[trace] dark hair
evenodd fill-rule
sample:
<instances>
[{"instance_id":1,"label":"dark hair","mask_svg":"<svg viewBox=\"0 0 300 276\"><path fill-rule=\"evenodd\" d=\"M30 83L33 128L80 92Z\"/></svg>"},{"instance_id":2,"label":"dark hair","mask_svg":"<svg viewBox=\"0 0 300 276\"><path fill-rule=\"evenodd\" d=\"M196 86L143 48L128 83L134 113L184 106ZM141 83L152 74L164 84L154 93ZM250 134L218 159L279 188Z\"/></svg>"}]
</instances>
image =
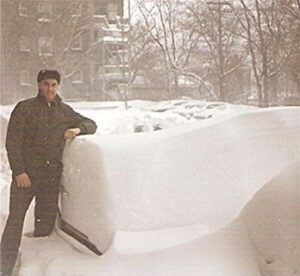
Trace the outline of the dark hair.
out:
<instances>
[{"instance_id":1,"label":"dark hair","mask_svg":"<svg viewBox=\"0 0 300 276\"><path fill-rule=\"evenodd\" d=\"M43 80L48 79L55 79L58 83L59 84L60 84L61 78L61 77L58 71L54 70L50 70L47 69L39 71L37 78L37 81L40 82Z\"/></svg>"}]
</instances>

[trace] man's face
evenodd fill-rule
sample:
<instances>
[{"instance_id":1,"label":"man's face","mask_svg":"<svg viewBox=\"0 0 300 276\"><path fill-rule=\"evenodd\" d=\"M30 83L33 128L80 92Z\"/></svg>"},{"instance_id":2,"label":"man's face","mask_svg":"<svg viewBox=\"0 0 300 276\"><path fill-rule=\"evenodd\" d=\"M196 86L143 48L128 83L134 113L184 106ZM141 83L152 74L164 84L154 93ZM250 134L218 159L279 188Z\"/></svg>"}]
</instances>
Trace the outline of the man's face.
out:
<instances>
[{"instance_id":1,"label":"man's face","mask_svg":"<svg viewBox=\"0 0 300 276\"><path fill-rule=\"evenodd\" d=\"M44 96L47 102L49 102L53 101L57 93L58 89L58 84L57 80L53 79L47 79L39 82L38 85L39 92Z\"/></svg>"}]
</instances>

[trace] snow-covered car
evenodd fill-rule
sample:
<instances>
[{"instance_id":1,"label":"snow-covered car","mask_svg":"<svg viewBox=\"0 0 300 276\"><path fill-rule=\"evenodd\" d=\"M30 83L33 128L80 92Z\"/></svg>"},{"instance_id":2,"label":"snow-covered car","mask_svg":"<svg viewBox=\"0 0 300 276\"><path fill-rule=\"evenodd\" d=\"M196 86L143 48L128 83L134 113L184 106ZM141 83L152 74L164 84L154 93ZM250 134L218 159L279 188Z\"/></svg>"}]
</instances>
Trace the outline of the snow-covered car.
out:
<instances>
[{"instance_id":1,"label":"snow-covered car","mask_svg":"<svg viewBox=\"0 0 300 276\"><path fill-rule=\"evenodd\" d=\"M212 231L219 229L236 218L250 198L270 179L293 161L298 159L300 154L299 124L300 108L271 108L257 110L219 121L208 120L205 124L201 122L157 132L134 134L112 135L100 135L80 137L66 144L64 155L64 169L62 182L63 188L61 204L61 221L66 231L84 243L96 253L105 252L110 246L116 233L120 231L131 232L148 231L152 229L164 229L200 223Z\"/></svg>"}]
</instances>

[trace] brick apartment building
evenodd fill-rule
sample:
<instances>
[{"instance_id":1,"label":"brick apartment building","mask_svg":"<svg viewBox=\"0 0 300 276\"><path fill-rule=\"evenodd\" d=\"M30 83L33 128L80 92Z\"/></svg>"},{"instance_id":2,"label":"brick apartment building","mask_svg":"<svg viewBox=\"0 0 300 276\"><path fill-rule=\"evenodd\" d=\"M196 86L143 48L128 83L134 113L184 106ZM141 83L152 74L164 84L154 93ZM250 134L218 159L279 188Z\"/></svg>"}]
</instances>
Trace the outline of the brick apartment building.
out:
<instances>
[{"instance_id":1,"label":"brick apartment building","mask_svg":"<svg viewBox=\"0 0 300 276\"><path fill-rule=\"evenodd\" d=\"M50 68L60 70L62 77L62 82L59 93L67 100L102 100L118 98L118 91L128 79L128 64L127 35L128 27L123 19L123 0L49 0L45 1L37 0L1 0L1 104L14 103L20 99L36 95L36 76L39 69Z\"/></svg>"}]
</instances>

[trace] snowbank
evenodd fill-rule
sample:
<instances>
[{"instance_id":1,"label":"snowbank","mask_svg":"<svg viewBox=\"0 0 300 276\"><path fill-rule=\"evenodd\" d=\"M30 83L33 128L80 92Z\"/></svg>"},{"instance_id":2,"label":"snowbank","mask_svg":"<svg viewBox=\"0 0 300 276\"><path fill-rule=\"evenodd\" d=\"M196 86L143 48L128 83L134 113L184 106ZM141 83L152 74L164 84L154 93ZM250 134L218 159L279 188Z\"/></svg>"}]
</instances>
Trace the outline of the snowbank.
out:
<instances>
[{"instance_id":1,"label":"snowbank","mask_svg":"<svg viewBox=\"0 0 300 276\"><path fill-rule=\"evenodd\" d=\"M253 110L257 108L251 106L237 105L221 102L209 102L197 100L184 99L182 100L162 101L158 102L134 100L128 102L128 110L124 110L124 103L120 102L93 102L71 103L72 107L84 115L95 120L100 127L98 133L113 134L143 132L150 132L196 122L206 119L212 119L229 117L249 110Z\"/></svg>"},{"instance_id":2,"label":"snowbank","mask_svg":"<svg viewBox=\"0 0 300 276\"><path fill-rule=\"evenodd\" d=\"M282 276L289 275L300 275L300 267L299 263L300 257L300 162L298 161L287 168L275 177L262 188L247 205L243 211L241 216L250 240L256 251L257 260L260 269L263 275L278 275Z\"/></svg>"},{"instance_id":3,"label":"snowbank","mask_svg":"<svg viewBox=\"0 0 300 276\"><path fill-rule=\"evenodd\" d=\"M4 221L5 216L8 214L8 202L9 188L7 184L10 183L11 174L10 173L10 169L8 165L8 162L5 147L5 143L6 131L8 122L6 118L2 116L0 116L0 161L1 159L0 168L0 185L1 211L1 217Z\"/></svg>"},{"instance_id":4,"label":"snowbank","mask_svg":"<svg viewBox=\"0 0 300 276\"><path fill-rule=\"evenodd\" d=\"M240 221L236 221L216 233L208 235L201 239L182 245L150 253L130 254L121 254L113 250L98 258L81 255L59 258L55 258L49 266L45 274L47 276L69 275L92 276L100 275L115 276L197 276L261 276L256 263L254 252L248 239L246 231Z\"/></svg>"},{"instance_id":5,"label":"snowbank","mask_svg":"<svg viewBox=\"0 0 300 276\"><path fill-rule=\"evenodd\" d=\"M23 263L19 276L38 276L42 275L51 276L94 276L98 275L117 276L199 276L219 276L267 276L271 275L282 276L290 276L299 275L299 213L300 165L299 161L285 168L258 191L246 206L237 219L216 232L207 234L185 244L152 252L146 251L137 253L120 251L120 240L117 235L109 251L103 257L97 257L87 253L84 249L77 244L71 242L72 247L61 241L61 238L68 239L59 232L48 238L34 240L26 238L22 247L23 256L22 257ZM132 232L131 237L138 235L146 240L150 237L148 232ZM187 226L179 230L189 236L192 227ZM128 241L123 240L127 245L137 240L130 239L130 233ZM168 232L171 236L175 234L174 229ZM157 229L152 233L162 234Z\"/></svg>"},{"instance_id":6,"label":"snowbank","mask_svg":"<svg viewBox=\"0 0 300 276\"><path fill-rule=\"evenodd\" d=\"M263 185L300 155L299 122L300 108L272 108L248 113L218 122L209 121L153 133L144 134L109 136L101 135L76 139L67 145L65 150L63 183L65 190L62 203L63 218L89 237L102 251L108 247L113 238L113 234L118 230L127 231L138 231L189 225L198 223L209 232L216 231L235 219L242 209L256 191L260 189Z\"/></svg>"}]
</instances>

